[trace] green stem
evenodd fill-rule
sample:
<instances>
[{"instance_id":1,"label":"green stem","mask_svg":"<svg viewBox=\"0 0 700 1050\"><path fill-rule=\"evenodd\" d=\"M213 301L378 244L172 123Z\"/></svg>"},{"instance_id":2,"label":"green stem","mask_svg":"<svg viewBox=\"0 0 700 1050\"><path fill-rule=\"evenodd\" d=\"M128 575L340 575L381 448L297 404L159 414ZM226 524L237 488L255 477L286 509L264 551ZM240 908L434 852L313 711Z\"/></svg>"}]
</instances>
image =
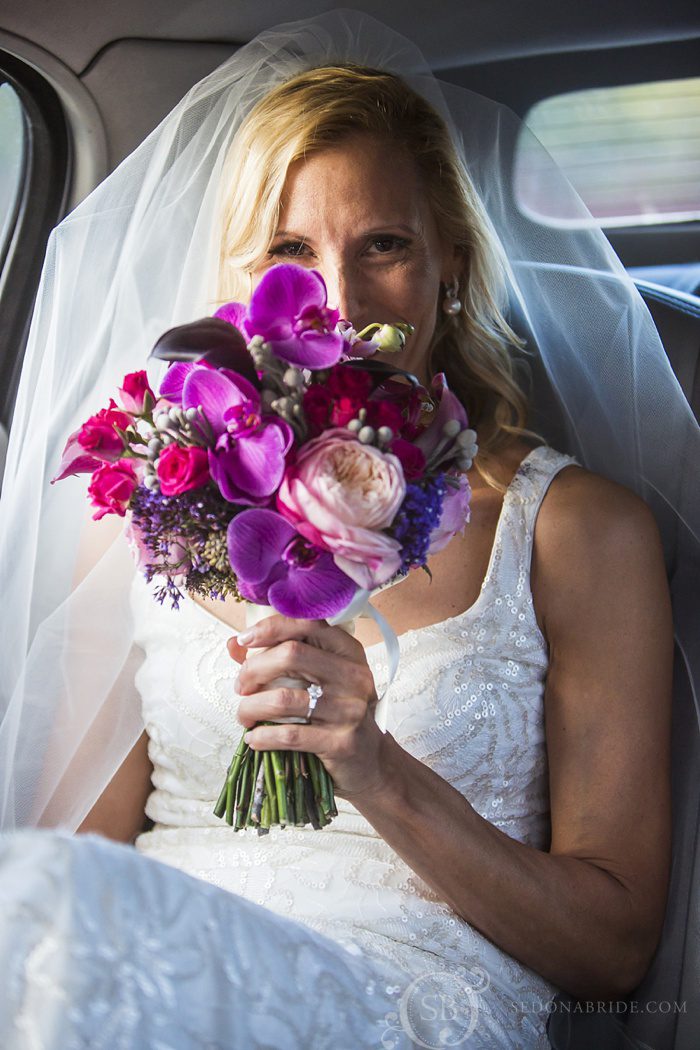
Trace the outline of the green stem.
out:
<instances>
[{"instance_id":1,"label":"green stem","mask_svg":"<svg viewBox=\"0 0 700 1050\"><path fill-rule=\"evenodd\" d=\"M234 825L234 829L237 831L243 827L247 808L248 795L251 767L251 761L250 756L252 752L249 751L244 762L241 776L239 780L240 786L239 794L236 800L236 809Z\"/></svg>"},{"instance_id":2,"label":"green stem","mask_svg":"<svg viewBox=\"0 0 700 1050\"><path fill-rule=\"evenodd\" d=\"M295 803L296 823L302 826L306 824L305 809L305 795L300 763L300 757L299 752L295 751L292 755L294 792L295 796Z\"/></svg>"},{"instance_id":3,"label":"green stem","mask_svg":"<svg viewBox=\"0 0 700 1050\"><path fill-rule=\"evenodd\" d=\"M320 805L321 793L318 769L318 757L310 752L307 757L308 761L309 772L311 777L314 792L314 796L318 804Z\"/></svg>"},{"instance_id":4,"label":"green stem","mask_svg":"<svg viewBox=\"0 0 700 1050\"><path fill-rule=\"evenodd\" d=\"M337 807L335 802L334 787L333 780L330 774L326 771L328 782L331 809L330 810L330 816L337 816L338 812Z\"/></svg>"},{"instance_id":5,"label":"green stem","mask_svg":"<svg viewBox=\"0 0 700 1050\"><path fill-rule=\"evenodd\" d=\"M243 756L247 748L247 745L243 734L240 739L237 749L232 759L227 772L225 783L214 810L214 814L221 819L224 814L229 793L229 786L235 783Z\"/></svg>"},{"instance_id":6,"label":"green stem","mask_svg":"<svg viewBox=\"0 0 700 1050\"><path fill-rule=\"evenodd\" d=\"M284 752L285 783L286 791L286 795L290 824L296 825L297 821L295 802L292 760L290 752Z\"/></svg>"},{"instance_id":7,"label":"green stem","mask_svg":"<svg viewBox=\"0 0 700 1050\"><path fill-rule=\"evenodd\" d=\"M282 827L286 826L289 821L286 796L286 784L283 752L275 751L270 752L272 766L274 773L279 822Z\"/></svg>"},{"instance_id":8,"label":"green stem","mask_svg":"<svg viewBox=\"0 0 700 1050\"><path fill-rule=\"evenodd\" d=\"M259 768L256 781L254 802L252 818L255 825L260 826L262 815L262 809L266 795L264 753L260 753L260 759Z\"/></svg>"},{"instance_id":9,"label":"green stem","mask_svg":"<svg viewBox=\"0 0 700 1050\"><path fill-rule=\"evenodd\" d=\"M274 775L270 752L267 751L263 753L263 762L266 794L265 797L268 801L269 815L269 820L268 825L277 823L277 800Z\"/></svg>"},{"instance_id":10,"label":"green stem","mask_svg":"<svg viewBox=\"0 0 700 1050\"><path fill-rule=\"evenodd\" d=\"M271 802L274 797L269 794L265 794L262 807L260 825L258 829L258 834L269 832L271 821Z\"/></svg>"},{"instance_id":11,"label":"green stem","mask_svg":"<svg viewBox=\"0 0 700 1050\"><path fill-rule=\"evenodd\" d=\"M325 815L330 817L331 811L331 799L329 785L329 776L323 764L319 760L319 778L321 790L321 804Z\"/></svg>"},{"instance_id":12,"label":"green stem","mask_svg":"<svg viewBox=\"0 0 700 1050\"><path fill-rule=\"evenodd\" d=\"M262 759L261 752L255 751L253 763L253 770L250 785L250 796L246 811L245 826L249 826L255 822L253 815L258 784L258 776Z\"/></svg>"}]
</instances>

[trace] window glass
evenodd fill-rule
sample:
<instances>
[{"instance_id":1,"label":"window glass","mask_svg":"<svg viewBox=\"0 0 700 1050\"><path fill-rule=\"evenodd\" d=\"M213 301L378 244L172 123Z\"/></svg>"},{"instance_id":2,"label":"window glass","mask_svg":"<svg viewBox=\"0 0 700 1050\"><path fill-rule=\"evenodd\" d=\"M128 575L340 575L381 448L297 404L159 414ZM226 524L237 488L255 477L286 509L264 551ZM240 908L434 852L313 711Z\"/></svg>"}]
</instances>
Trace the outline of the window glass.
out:
<instances>
[{"instance_id":1,"label":"window glass","mask_svg":"<svg viewBox=\"0 0 700 1050\"><path fill-rule=\"evenodd\" d=\"M606 228L700 220L700 78L679 80L574 92L544 100L532 108L525 119L528 126L566 174L594 217ZM549 224L578 225L557 213L556 196L548 186L546 158L527 135L521 136L516 156L516 191L521 208L533 218Z\"/></svg>"},{"instance_id":2,"label":"window glass","mask_svg":"<svg viewBox=\"0 0 700 1050\"><path fill-rule=\"evenodd\" d=\"M21 188L24 164L25 138L24 124L21 104L16 93L8 83L0 84L0 264L4 256L7 242L14 226L17 204Z\"/></svg>"}]
</instances>

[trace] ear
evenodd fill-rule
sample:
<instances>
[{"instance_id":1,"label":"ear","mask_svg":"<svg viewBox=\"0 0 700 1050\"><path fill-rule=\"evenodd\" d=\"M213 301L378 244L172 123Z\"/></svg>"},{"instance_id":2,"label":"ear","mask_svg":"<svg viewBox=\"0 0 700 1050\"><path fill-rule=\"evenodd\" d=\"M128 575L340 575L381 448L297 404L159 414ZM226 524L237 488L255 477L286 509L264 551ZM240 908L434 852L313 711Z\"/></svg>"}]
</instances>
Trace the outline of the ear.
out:
<instances>
[{"instance_id":1,"label":"ear","mask_svg":"<svg viewBox=\"0 0 700 1050\"><path fill-rule=\"evenodd\" d=\"M464 259L463 254L457 246L446 246L443 252L443 256L441 272L441 282L446 286L451 284L456 276L460 275L464 268Z\"/></svg>"}]
</instances>

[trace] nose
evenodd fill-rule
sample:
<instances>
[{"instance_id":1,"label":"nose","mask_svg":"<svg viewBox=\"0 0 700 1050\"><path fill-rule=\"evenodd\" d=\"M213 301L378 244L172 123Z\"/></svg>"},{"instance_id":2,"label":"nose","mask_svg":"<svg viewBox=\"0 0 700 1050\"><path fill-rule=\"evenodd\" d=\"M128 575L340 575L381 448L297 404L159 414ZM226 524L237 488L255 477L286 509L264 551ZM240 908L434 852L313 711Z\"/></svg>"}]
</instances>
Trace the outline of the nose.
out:
<instances>
[{"instance_id":1,"label":"nose","mask_svg":"<svg viewBox=\"0 0 700 1050\"><path fill-rule=\"evenodd\" d=\"M326 284L329 307L338 309L341 318L352 322L355 327L364 324L362 313L365 296L360 277L349 266L342 264L336 265L327 265L320 270Z\"/></svg>"}]
</instances>

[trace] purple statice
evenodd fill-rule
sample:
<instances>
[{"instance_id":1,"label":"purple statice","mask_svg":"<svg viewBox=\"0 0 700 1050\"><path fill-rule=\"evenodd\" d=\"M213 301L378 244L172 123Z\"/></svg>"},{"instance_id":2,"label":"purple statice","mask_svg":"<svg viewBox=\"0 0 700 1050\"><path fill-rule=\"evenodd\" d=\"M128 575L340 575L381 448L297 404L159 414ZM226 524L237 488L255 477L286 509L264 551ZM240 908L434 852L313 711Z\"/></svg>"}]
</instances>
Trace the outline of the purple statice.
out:
<instances>
[{"instance_id":1,"label":"purple statice","mask_svg":"<svg viewBox=\"0 0 700 1050\"><path fill-rule=\"evenodd\" d=\"M168 596L173 608L178 608L182 593L180 586L183 582L186 589L214 598L223 598L228 593L236 593L234 580L226 554L227 527L237 511L212 487L205 487L168 497L140 485L135 492L130 506L131 518L129 535L139 566L149 583L157 576L163 577L163 584L154 594L161 605Z\"/></svg>"},{"instance_id":2,"label":"purple statice","mask_svg":"<svg viewBox=\"0 0 700 1050\"><path fill-rule=\"evenodd\" d=\"M414 568L426 566L432 531L439 525L442 515L444 498L448 489L442 473L431 477L427 477L416 483L407 483L405 497L389 531L392 536L401 543L401 566L399 572L403 574Z\"/></svg>"}]
</instances>

